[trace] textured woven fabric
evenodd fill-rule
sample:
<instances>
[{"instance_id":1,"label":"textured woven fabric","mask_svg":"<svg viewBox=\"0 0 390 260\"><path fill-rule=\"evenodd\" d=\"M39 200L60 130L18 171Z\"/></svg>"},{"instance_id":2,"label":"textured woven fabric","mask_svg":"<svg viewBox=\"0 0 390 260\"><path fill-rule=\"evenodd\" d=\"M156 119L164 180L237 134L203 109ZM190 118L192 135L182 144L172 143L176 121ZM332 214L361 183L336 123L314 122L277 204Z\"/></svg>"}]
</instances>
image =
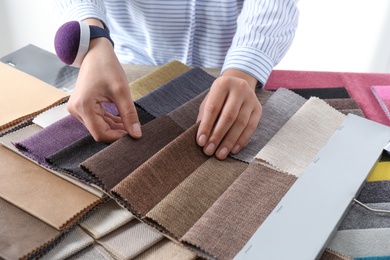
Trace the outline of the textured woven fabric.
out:
<instances>
[{"instance_id":1,"label":"textured woven fabric","mask_svg":"<svg viewBox=\"0 0 390 260\"><path fill-rule=\"evenodd\" d=\"M290 88L290 90L301 96L306 99L308 99L311 97L316 97L322 99L329 99L333 98L346 99L350 98L349 94L345 88L343 87L338 87L334 88L304 88L302 89Z\"/></svg>"},{"instance_id":2,"label":"textured woven fabric","mask_svg":"<svg viewBox=\"0 0 390 260\"><path fill-rule=\"evenodd\" d=\"M86 260L115 260L115 258L103 247L97 244L94 244L88 247L68 258L66 259L69 260L77 260L81 259Z\"/></svg>"},{"instance_id":3,"label":"textured woven fabric","mask_svg":"<svg viewBox=\"0 0 390 260\"><path fill-rule=\"evenodd\" d=\"M125 136L85 161L81 163L81 167L85 169L97 179L103 189L108 191L125 178L149 158L182 133L184 130L180 127L168 117L162 116L142 126L144 136L139 139L134 139L129 136Z\"/></svg>"},{"instance_id":4,"label":"textured woven fabric","mask_svg":"<svg viewBox=\"0 0 390 260\"><path fill-rule=\"evenodd\" d=\"M41 259L45 260L58 259L65 259L70 256L71 256L85 248L94 243L94 240L88 235L80 228L76 227L66 234L62 240L52 249L45 254Z\"/></svg>"},{"instance_id":5,"label":"textured woven fabric","mask_svg":"<svg viewBox=\"0 0 390 260\"><path fill-rule=\"evenodd\" d=\"M357 199L363 203L386 203L390 202L390 181L376 181L372 182L366 182L361 191Z\"/></svg>"},{"instance_id":6,"label":"textured woven fabric","mask_svg":"<svg viewBox=\"0 0 390 260\"><path fill-rule=\"evenodd\" d=\"M134 101L138 99L173 79L186 72L191 69L187 65L175 60L173 60L145 75L130 83L129 85L131 92L131 94ZM131 71L129 74L133 73Z\"/></svg>"},{"instance_id":7,"label":"textured woven fabric","mask_svg":"<svg viewBox=\"0 0 390 260\"><path fill-rule=\"evenodd\" d=\"M116 229L122 226L133 219L133 215L128 211L119 206L114 200L109 200L102 205L93 212L91 212L91 215L80 223L81 228L82 228L95 239L98 239L106 235Z\"/></svg>"},{"instance_id":8,"label":"textured woven fabric","mask_svg":"<svg viewBox=\"0 0 390 260\"><path fill-rule=\"evenodd\" d=\"M367 181L371 182L374 181L382 181L386 180L389 181L390 179L390 161L386 161L382 162L378 162L374 167L367 178Z\"/></svg>"},{"instance_id":9,"label":"textured woven fabric","mask_svg":"<svg viewBox=\"0 0 390 260\"><path fill-rule=\"evenodd\" d=\"M10 127L38 114L48 108L64 102L68 98L68 94L34 77L3 63L0 63L0 77L2 82L0 86L0 111L6 111L6 113L3 112L0 118L0 130Z\"/></svg>"},{"instance_id":10,"label":"textured woven fabric","mask_svg":"<svg viewBox=\"0 0 390 260\"><path fill-rule=\"evenodd\" d=\"M382 228L390 228L390 219L388 214L378 213L372 212L368 210L357 204L353 204L338 229L340 230L359 229ZM368 203L367 206L371 208L381 210L385 210L390 211L390 203Z\"/></svg>"},{"instance_id":11,"label":"textured woven fabric","mask_svg":"<svg viewBox=\"0 0 390 260\"><path fill-rule=\"evenodd\" d=\"M281 88L268 98L263 107L262 115L258 127L245 146L237 155L231 155L232 157L249 163L251 161L276 133L295 113L306 101L306 100L293 92L286 89Z\"/></svg>"},{"instance_id":12,"label":"textured woven fabric","mask_svg":"<svg viewBox=\"0 0 390 260\"><path fill-rule=\"evenodd\" d=\"M169 260L173 259L182 260L193 260L197 259L196 254L179 244L173 242L165 238L159 242L148 249L141 254L135 257L134 260Z\"/></svg>"},{"instance_id":13,"label":"textured woven fabric","mask_svg":"<svg viewBox=\"0 0 390 260\"><path fill-rule=\"evenodd\" d=\"M58 238L61 233L57 230L17 207L6 201L0 198L0 259L18 259L31 254L45 244L49 244Z\"/></svg>"},{"instance_id":14,"label":"textured woven fabric","mask_svg":"<svg viewBox=\"0 0 390 260\"><path fill-rule=\"evenodd\" d=\"M198 167L209 158L203 153L201 148L196 143L196 132L198 127L198 123L185 132L153 156L117 185L112 190L115 195L119 196L122 201L126 203L126 206L132 210L134 214L144 216L150 210L186 178Z\"/></svg>"},{"instance_id":15,"label":"textured woven fabric","mask_svg":"<svg viewBox=\"0 0 390 260\"><path fill-rule=\"evenodd\" d=\"M390 229L382 229L370 229L348 230L337 231L334 237L330 242L328 246L329 248L341 253L342 254L350 256L354 258L356 257L377 256L390 256Z\"/></svg>"},{"instance_id":16,"label":"textured woven fabric","mask_svg":"<svg viewBox=\"0 0 390 260\"><path fill-rule=\"evenodd\" d=\"M276 171L259 164L252 163L248 167L225 192L194 225L182 238L183 241L204 251L218 259L232 259L241 249L274 208L287 191L293 184L296 180L295 176L282 173Z\"/></svg>"},{"instance_id":17,"label":"textured woven fabric","mask_svg":"<svg viewBox=\"0 0 390 260\"><path fill-rule=\"evenodd\" d=\"M341 98L343 99L337 98L333 98L331 99L323 99L324 101L337 110L352 109L360 109L359 105L358 104L354 99L348 98Z\"/></svg>"},{"instance_id":18,"label":"textured woven fabric","mask_svg":"<svg viewBox=\"0 0 390 260\"><path fill-rule=\"evenodd\" d=\"M320 260L352 260L354 259L348 256L345 256L335 251L328 248L327 248L320 258Z\"/></svg>"},{"instance_id":19,"label":"textured woven fabric","mask_svg":"<svg viewBox=\"0 0 390 260\"><path fill-rule=\"evenodd\" d=\"M220 196L247 167L248 164L229 158L223 161L220 161L212 157L199 167L187 178L148 213L146 216L159 224L173 236L180 239L189 229Z\"/></svg>"},{"instance_id":20,"label":"textured woven fabric","mask_svg":"<svg viewBox=\"0 0 390 260\"><path fill-rule=\"evenodd\" d=\"M167 114L208 89L212 84L215 78L199 68L194 68L153 91L135 102L152 115L156 117Z\"/></svg>"},{"instance_id":21,"label":"textured woven fabric","mask_svg":"<svg viewBox=\"0 0 390 260\"><path fill-rule=\"evenodd\" d=\"M38 125L43 128L47 127L52 124L70 115L66 108L66 103L62 104L58 105L47 110L43 112L38 115L33 119L33 123Z\"/></svg>"},{"instance_id":22,"label":"textured woven fabric","mask_svg":"<svg viewBox=\"0 0 390 260\"><path fill-rule=\"evenodd\" d=\"M54 175L48 171L28 160L0 145L0 197L1 197L57 229L62 229L71 224L81 216L83 212L89 209L100 202L100 198Z\"/></svg>"},{"instance_id":23,"label":"textured woven fabric","mask_svg":"<svg viewBox=\"0 0 390 260\"><path fill-rule=\"evenodd\" d=\"M292 174L298 177L303 173L305 169L314 158L319 151L326 143L330 137L343 121L345 116L331 107L323 101L317 98L312 97L302 106L272 138L256 156L257 161L268 163L274 167L284 172Z\"/></svg>"},{"instance_id":24,"label":"textured woven fabric","mask_svg":"<svg viewBox=\"0 0 390 260\"><path fill-rule=\"evenodd\" d=\"M138 221L139 220L134 219L134 220L119 228L107 235L96 241L101 245L118 259L130 259L136 256L152 246L164 238L162 235L147 225Z\"/></svg>"}]
</instances>

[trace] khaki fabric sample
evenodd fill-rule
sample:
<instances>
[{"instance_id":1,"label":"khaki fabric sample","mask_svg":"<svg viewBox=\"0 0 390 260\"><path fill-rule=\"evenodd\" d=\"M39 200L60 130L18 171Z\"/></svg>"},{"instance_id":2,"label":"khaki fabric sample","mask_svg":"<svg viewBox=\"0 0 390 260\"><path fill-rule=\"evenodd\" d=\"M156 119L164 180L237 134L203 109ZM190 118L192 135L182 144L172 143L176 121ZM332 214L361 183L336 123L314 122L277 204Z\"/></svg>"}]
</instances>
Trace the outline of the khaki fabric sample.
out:
<instances>
[{"instance_id":1,"label":"khaki fabric sample","mask_svg":"<svg viewBox=\"0 0 390 260\"><path fill-rule=\"evenodd\" d=\"M119 197L133 213L138 216L143 216L175 188L197 168L209 158L196 143L196 134L198 127L198 123L174 140L153 156L111 190L115 195Z\"/></svg>"},{"instance_id":2,"label":"khaki fabric sample","mask_svg":"<svg viewBox=\"0 0 390 260\"><path fill-rule=\"evenodd\" d=\"M106 202L92 212L89 217L84 220L80 223L80 226L95 239L98 239L104 236L118 228L122 226L133 219L133 215L127 210L119 206L115 201L111 199Z\"/></svg>"},{"instance_id":3,"label":"khaki fabric sample","mask_svg":"<svg viewBox=\"0 0 390 260\"><path fill-rule=\"evenodd\" d=\"M231 158L226 158L223 162L213 157L212 157L198 168L149 212L146 216L159 224L170 234L176 238L182 237L196 222L212 205L243 171L247 168L248 164Z\"/></svg>"},{"instance_id":4,"label":"khaki fabric sample","mask_svg":"<svg viewBox=\"0 0 390 260\"><path fill-rule=\"evenodd\" d=\"M296 180L296 176L281 173L260 164L251 163L248 167L209 209L205 213L180 240L197 248L218 259L232 259L246 243L279 202Z\"/></svg>"},{"instance_id":5,"label":"khaki fabric sample","mask_svg":"<svg viewBox=\"0 0 390 260\"><path fill-rule=\"evenodd\" d=\"M135 257L134 260L172 260L176 259L179 260L193 260L197 259L196 254L191 251L183 246L174 242L173 242L166 238L165 238L159 242L145 251L141 254Z\"/></svg>"},{"instance_id":6,"label":"khaki fabric sample","mask_svg":"<svg viewBox=\"0 0 390 260\"><path fill-rule=\"evenodd\" d=\"M76 227L70 231L62 238L60 242L54 246L54 248L47 252L41 259L45 260L58 259L65 259L70 256L71 256L94 243L94 240L88 235L79 227Z\"/></svg>"},{"instance_id":7,"label":"khaki fabric sample","mask_svg":"<svg viewBox=\"0 0 390 260\"><path fill-rule=\"evenodd\" d=\"M63 102L68 98L68 94L28 74L14 68L4 63L0 63L0 110L2 114L0 118L0 130L5 129L36 115L48 108Z\"/></svg>"},{"instance_id":8,"label":"khaki fabric sample","mask_svg":"<svg viewBox=\"0 0 390 260\"><path fill-rule=\"evenodd\" d=\"M70 225L79 218L87 211L100 202L100 198L54 175L48 171L28 160L0 145L0 183L0 197L42 220L48 224L59 230L63 229Z\"/></svg>"},{"instance_id":9,"label":"khaki fabric sample","mask_svg":"<svg viewBox=\"0 0 390 260\"><path fill-rule=\"evenodd\" d=\"M163 239L163 236L152 228L145 224L135 219L130 222L116 230L96 241L101 245L118 259L131 259L144 251L149 248Z\"/></svg>"},{"instance_id":10,"label":"khaki fabric sample","mask_svg":"<svg viewBox=\"0 0 390 260\"><path fill-rule=\"evenodd\" d=\"M286 173L292 174L298 177L303 173L306 168L315 156L341 124L344 120L345 116L318 98L312 97L291 117L283 127L279 130L256 156L257 161L267 163Z\"/></svg>"},{"instance_id":11,"label":"khaki fabric sample","mask_svg":"<svg viewBox=\"0 0 390 260\"><path fill-rule=\"evenodd\" d=\"M130 89L133 100L136 100L145 95L164 84L184 73L191 69L187 66L179 61L174 60L160 67L159 67L137 79L129 84ZM131 71L128 73L130 74L133 72Z\"/></svg>"},{"instance_id":12,"label":"khaki fabric sample","mask_svg":"<svg viewBox=\"0 0 390 260\"><path fill-rule=\"evenodd\" d=\"M68 260L81 260L79 259L88 260L115 260L115 259L105 248L100 245L96 243L92 245L75 254L67 259Z\"/></svg>"},{"instance_id":13,"label":"khaki fabric sample","mask_svg":"<svg viewBox=\"0 0 390 260\"><path fill-rule=\"evenodd\" d=\"M0 198L0 259L17 259L31 255L45 245L51 244L53 242L62 234L57 230L17 207L6 201Z\"/></svg>"}]
</instances>

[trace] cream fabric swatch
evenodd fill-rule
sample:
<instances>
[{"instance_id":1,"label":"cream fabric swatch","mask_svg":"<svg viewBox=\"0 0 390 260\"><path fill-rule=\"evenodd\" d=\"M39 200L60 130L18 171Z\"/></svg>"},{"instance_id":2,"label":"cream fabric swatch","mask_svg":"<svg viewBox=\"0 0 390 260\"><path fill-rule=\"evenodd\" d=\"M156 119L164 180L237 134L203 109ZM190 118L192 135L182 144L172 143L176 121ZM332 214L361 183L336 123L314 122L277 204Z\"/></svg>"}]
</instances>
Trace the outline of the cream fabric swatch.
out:
<instances>
[{"instance_id":1,"label":"cream fabric swatch","mask_svg":"<svg viewBox=\"0 0 390 260\"><path fill-rule=\"evenodd\" d=\"M38 218L57 229L60 230L72 225L78 219L87 211L100 202L101 198L88 192L69 182L55 175L25 158L0 145L0 197Z\"/></svg>"},{"instance_id":2,"label":"cream fabric swatch","mask_svg":"<svg viewBox=\"0 0 390 260\"><path fill-rule=\"evenodd\" d=\"M163 239L163 236L158 232L152 228L136 219L119 228L98 240L96 241L101 245L118 259L130 259L136 256L152 246L158 242Z\"/></svg>"},{"instance_id":3,"label":"cream fabric swatch","mask_svg":"<svg viewBox=\"0 0 390 260\"><path fill-rule=\"evenodd\" d=\"M93 238L84 232L80 227L76 227L70 231L65 236L57 245L41 258L43 260L50 260L54 259L58 260L65 259L70 256L71 256L85 248L93 244L94 242Z\"/></svg>"},{"instance_id":4,"label":"cream fabric swatch","mask_svg":"<svg viewBox=\"0 0 390 260\"><path fill-rule=\"evenodd\" d=\"M13 68L6 64L0 62L0 110L2 114L0 118L0 130L7 128L35 115L43 111L48 108L65 101L68 97L68 94L28 74L14 68Z\"/></svg>"},{"instance_id":5,"label":"cream fabric swatch","mask_svg":"<svg viewBox=\"0 0 390 260\"><path fill-rule=\"evenodd\" d=\"M57 121L69 115L69 113L66 108L66 102L62 104L58 105L51 108L43 112L38 115L33 119L33 123L38 125L43 128L44 128Z\"/></svg>"},{"instance_id":6,"label":"cream fabric swatch","mask_svg":"<svg viewBox=\"0 0 390 260\"><path fill-rule=\"evenodd\" d=\"M300 108L260 151L255 157L258 162L267 163L279 170L286 173L292 174L298 177L303 173L306 168L315 156L341 124L346 116L330 106L322 100L315 97L312 97Z\"/></svg>"},{"instance_id":7,"label":"cream fabric swatch","mask_svg":"<svg viewBox=\"0 0 390 260\"><path fill-rule=\"evenodd\" d=\"M134 260L171 260L177 259L178 260L192 260L197 259L197 255L183 246L174 242L173 242L166 238L165 238L159 242L145 251L141 254L134 258Z\"/></svg>"},{"instance_id":8,"label":"cream fabric swatch","mask_svg":"<svg viewBox=\"0 0 390 260\"><path fill-rule=\"evenodd\" d=\"M95 243L96 244L91 245L79 252L68 258L66 259L69 260L81 260L79 259L86 260L115 260L115 259L105 248L100 245Z\"/></svg>"},{"instance_id":9,"label":"cream fabric swatch","mask_svg":"<svg viewBox=\"0 0 390 260\"><path fill-rule=\"evenodd\" d=\"M111 199L106 202L94 211L90 216L80 223L80 226L95 239L98 239L104 236L118 228L122 226L133 219L133 215L128 211L119 206L116 201Z\"/></svg>"}]
</instances>

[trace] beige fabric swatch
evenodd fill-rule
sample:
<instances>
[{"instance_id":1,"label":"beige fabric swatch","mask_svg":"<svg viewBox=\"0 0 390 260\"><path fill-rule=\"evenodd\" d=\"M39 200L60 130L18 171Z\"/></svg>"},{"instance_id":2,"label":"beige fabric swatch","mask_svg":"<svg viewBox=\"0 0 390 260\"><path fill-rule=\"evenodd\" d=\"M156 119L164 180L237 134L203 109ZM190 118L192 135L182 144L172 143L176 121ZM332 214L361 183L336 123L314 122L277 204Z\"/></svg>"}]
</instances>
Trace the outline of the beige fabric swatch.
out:
<instances>
[{"instance_id":1,"label":"beige fabric swatch","mask_svg":"<svg viewBox=\"0 0 390 260\"><path fill-rule=\"evenodd\" d=\"M258 162L263 162L267 163L283 172L292 174L298 177L303 173L305 169L314 158L321 148L323 147L334 132L340 126L346 116L336 110L323 101L315 97L311 97L272 138L267 144L255 157Z\"/></svg>"},{"instance_id":2,"label":"beige fabric swatch","mask_svg":"<svg viewBox=\"0 0 390 260\"><path fill-rule=\"evenodd\" d=\"M69 115L69 113L66 108L66 102L62 104L58 105L51 108L43 112L38 115L33 119L33 123L38 125L43 128L44 128L57 121Z\"/></svg>"},{"instance_id":3,"label":"beige fabric swatch","mask_svg":"<svg viewBox=\"0 0 390 260\"><path fill-rule=\"evenodd\" d=\"M0 197L6 200L59 230L63 229L71 225L85 213L97 204L101 202L101 198L86 191L69 182L62 179L39 166L4 147L0 145Z\"/></svg>"},{"instance_id":4,"label":"beige fabric swatch","mask_svg":"<svg viewBox=\"0 0 390 260\"><path fill-rule=\"evenodd\" d=\"M10 127L26 119L34 116L48 108L60 103L64 101L68 98L68 94L34 77L3 63L0 63L0 109L1 113L0 122L0 130Z\"/></svg>"},{"instance_id":5,"label":"beige fabric swatch","mask_svg":"<svg viewBox=\"0 0 390 260\"><path fill-rule=\"evenodd\" d=\"M116 260L105 248L100 245L96 243L93 243L95 244L89 246L81 251L75 254L68 258L66 259L69 260L81 260L79 259L86 260Z\"/></svg>"},{"instance_id":6,"label":"beige fabric swatch","mask_svg":"<svg viewBox=\"0 0 390 260\"><path fill-rule=\"evenodd\" d=\"M191 68L178 61L173 60L145 75L129 84L130 89L133 100L136 100L152 91L153 90L162 85L177 77L190 69Z\"/></svg>"},{"instance_id":7,"label":"beige fabric swatch","mask_svg":"<svg viewBox=\"0 0 390 260\"><path fill-rule=\"evenodd\" d=\"M213 156L198 168L177 187L170 193L145 216L151 219L161 225L171 235L176 238L182 237L196 222L206 211L246 168L248 164L231 158L227 158L223 161L218 160Z\"/></svg>"},{"instance_id":8,"label":"beige fabric swatch","mask_svg":"<svg viewBox=\"0 0 390 260\"><path fill-rule=\"evenodd\" d=\"M158 242L163 239L163 236L152 228L134 218L132 221L96 241L101 245L118 259L130 259L138 255Z\"/></svg>"},{"instance_id":9,"label":"beige fabric swatch","mask_svg":"<svg viewBox=\"0 0 390 260\"><path fill-rule=\"evenodd\" d=\"M172 260L192 260L197 259L197 255L183 246L174 242L173 242L166 238L165 238L159 242L145 251L141 254L134 258L134 260Z\"/></svg>"},{"instance_id":10,"label":"beige fabric swatch","mask_svg":"<svg viewBox=\"0 0 390 260\"><path fill-rule=\"evenodd\" d=\"M116 201L111 199L102 205L93 212L91 212L91 215L80 223L80 226L95 239L98 239L106 235L116 229L122 226L133 219L133 216L128 210L124 209L117 204Z\"/></svg>"}]
</instances>

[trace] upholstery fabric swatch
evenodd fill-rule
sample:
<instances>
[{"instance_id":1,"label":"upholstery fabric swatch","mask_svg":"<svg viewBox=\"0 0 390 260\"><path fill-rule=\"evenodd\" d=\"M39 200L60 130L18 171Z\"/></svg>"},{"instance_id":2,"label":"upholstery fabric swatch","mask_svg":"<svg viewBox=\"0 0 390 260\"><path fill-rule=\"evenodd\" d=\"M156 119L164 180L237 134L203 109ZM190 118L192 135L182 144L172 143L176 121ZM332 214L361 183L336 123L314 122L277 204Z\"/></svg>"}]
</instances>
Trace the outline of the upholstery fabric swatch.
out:
<instances>
[{"instance_id":1,"label":"upholstery fabric swatch","mask_svg":"<svg viewBox=\"0 0 390 260\"><path fill-rule=\"evenodd\" d=\"M262 116L258 126L254 133L249 140L244 148L236 155L231 155L232 157L250 163L259 152L285 123L295 114L306 101L306 100L293 92L283 88L279 88L273 95L268 98L263 107Z\"/></svg>"},{"instance_id":2,"label":"upholstery fabric swatch","mask_svg":"<svg viewBox=\"0 0 390 260\"><path fill-rule=\"evenodd\" d=\"M290 90L301 96L306 99L308 99L312 97L316 97L322 99L329 99L333 98L346 99L350 98L350 96L346 89L343 87L334 87L332 88L301 88L303 89L295 88L290 88Z\"/></svg>"},{"instance_id":3,"label":"upholstery fabric swatch","mask_svg":"<svg viewBox=\"0 0 390 260\"><path fill-rule=\"evenodd\" d=\"M118 259L130 259L136 256L152 246L164 238L162 235L147 225L135 219L130 222L116 230L96 241L101 245Z\"/></svg>"},{"instance_id":4,"label":"upholstery fabric swatch","mask_svg":"<svg viewBox=\"0 0 390 260\"><path fill-rule=\"evenodd\" d=\"M274 167L282 171L299 177L315 156L341 124L346 116L331 107L323 101L317 98L312 97L302 106L272 138L256 156L257 161L268 163Z\"/></svg>"},{"instance_id":5,"label":"upholstery fabric swatch","mask_svg":"<svg viewBox=\"0 0 390 260\"><path fill-rule=\"evenodd\" d=\"M94 240L88 235L79 227L76 227L66 234L62 240L52 249L45 254L41 259L45 260L58 259L65 259L70 256L71 256L85 248L94 243Z\"/></svg>"},{"instance_id":6,"label":"upholstery fabric swatch","mask_svg":"<svg viewBox=\"0 0 390 260\"><path fill-rule=\"evenodd\" d=\"M142 126L143 133L143 137L138 139L134 139L127 135L123 137L98 153L81 163L81 167L87 171L93 176L98 179L102 189L108 191L116 185L131 173L149 158L156 153L171 141L185 131L169 118L165 116L162 116Z\"/></svg>"},{"instance_id":7,"label":"upholstery fabric swatch","mask_svg":"<svg viewBox=\"0 0 390 260\"><path fill-rule=\"evenodd\" d=\"M369 182L376 181L389 181L390 179L390 161L382 161L384 162L379 162L376 164L367 178L368 183Z\"/></svg>"},{"instance_id":8,"label":"upholstery fabric swatch","mask_svg":"<svg viewBox=\"0 0 390 260\"><path fill-rule=\"evenodd\" d=\"M378 102L380 106L389 120L390 120L390 110L389 112L390 104L390 86L388 85L384 85L386 86L373 86L372 85L371 90L374 96Z\"/></svg>"},{"instance_id":9,"label":"upholstery fabric swatch","mask_svg":"<svg viewBox=\"0 0 390 260\"><path fill-rule=\"evenodd\" d=\"M390 236L390 229L384 228L380 229L367 229L349 230L345 230L337 231L336 234L329 244L328 247L336 251L349 256L354 257L381 256L390 256L390 240L388 239Z\"/></svg>"},{"instance_id":10,"label":"upholstery fabric swatch","mask_svg":"<svg viewBox=\"0 0 390 260\"><path fill-rule=\"evenodd\" d=\"M335 251L328 248L326 248L326 249L320 258L320 260L352 260L354 259L348 256L343 255Z\"/></svg>"},{"instance_id":11,"label":"upholstery fabric swatch","mask_svg":"<svg viewBox=\"0 0 390 260\"><path fill-rule=\"evenodd\" d=\"M69 260L77 260L81 259L86 260L115 260L115 258L103 247L98 244L94 243L96 244L91 245L70 257L66 259Z\"/></svg>"},{"instance_id":12,"label":"upholstery fabric swatch","mask_svg":"<svg viewBox=\"0 0 390 260\"><path fill-rule=\"evenodd\" d=\"M386 203L390 202L390 181L376 181L372 182L366 182L361 191L357 199L363 203Z\"/></svg>"},{"instance_id":13,"label":"upholstery fabric swatch","mask_svg":"<svg viewBox=\"0 0 390 260\"><path fill-rule=\"evenodd\" d=\"M61 234L59 231L12 204L0 198L0 259L17 259L33 255L34 252L40 249L42 245L53 243Z\"/></svg>"},{"instance_id":14,"label":"upholstery fabric swatch","mask_svg":"<svg viewBox=\"0 0 390 260\"><path fill-rule=\"evenodd\" d=\"M149 212L146 216L162 226L171 235L176 238L182 237L196 222L206 211L222 194L247 167L249 165L231 158L227 158L223 161L219 161L215 157L211 157L191 174Z\"/></svg>"},{"instance_id":15,"label":"upholstery fabric swatch","mask_svg":"<svg viewBox=\"0 0 390 260\"><path fill-rule=\"evenodd\" d=\"M363 229L388 228L390 228L390 221L389 214L372 212L368 210L357 204L353 204L346 216L337 230ZM390 203L368 203L364 205L366 205L371 208L381 210L385 210L390 211Z\"/></svg>"},{"instance_id":16,"label":"upholstery fabric swatch","mask_svg":"<svg viewBox=\"0 0 390 260\"><path fill-rule=\"evenodd\" d=\"M135 101L135 102L152 115L156 117L167 114L208 89L212 84L215 78L199 68L194 68L172 80L166 84L156 89L145 96Z\"/></svg>"},{"instance_id":17,"label":"upholstery fabric swatch","mask_svg":"<svg viewBox=\"0 0 390 260\"><path fill-rule=\"evenodd\" d=\"M179 61L173 60L143 76L134 81L129 84L130 89L133 100L137 100L138 99L159 87L165 84L171 80L190 70L190 68L184 64Z\"/></svg>"},{"instance_id":18,"label":"upholstery fabric swatch","mask_svg":"<svg viewBox=\"0 0 390 260\"><path fill-rule=\"evenodd\" d=\"M178 137L149 159L132 173L111 190L125 205L129 209L137 216L143 216L175 188L197 168L208 159L201 149L196 143L196 132L199 124L196 124Z\"/></svg>"},{"instance_id":19,"label":"upholstery fabric swatch","mask_svg":"<svg viewBox=\"0 0 390 260\"><path fill-rule=\"evenodd\" d=\"M34 116L47 109L63 102L68 98L68 94L32 76L3 63L0 63L0 78L2 82L0 86L0 111L8 111L0 116L0 130L8 128Z\"/></svg>"},{"instance_id":20,"label":"upholstery fabric swatch","mask_svg":"<svg viewBox=\"0 0 390 260\"><path fill-rule=\"evenodd\" d=\"M66 102L62 104L58 105L51 108L43 112L38 115L33 119L33 123L38 125L43 128L44 128L56 122L57 121L62 119L69 115L69 113L66 108Z\"/></svg>"},{"instance_id":21,"label":"upholstery fabric swatch","mask_svg":"<svg viewBox=\"0 0 390 260\"><path fill-rule=\"evenodd\" d=\"M95 239L98 239L104 236L118 228L122 226L133 219L133 215L127 210L119 206L115 201L111 199L106 202L92 212L89 217L84 220L78 225L82 228Z\"/></svg>"},{"instance_id":22,"label":"upholstery fabric swatch","mask_svg":"<svg viewBox=\"0 0 390 260\"><path fill-rule=\"evenodd\" d=\"M324 101L337 110L352 109L360 109L359 105L358 104L354 99L350 98L342 98L344 99L336 98L332 98L330 99L323 99Z\"/></svg>"},{"instance_id":23,"label":"upholstery fabric swatch","mask_svg":"<svg viewBox=\"0 0 390 260\"><path fill-rule=\"evenodd\" d=\"M8 201L57 229L60 230L70 226L82 216L84 212L92 208L102 200L98 197L58 177L41 167L0 145L0 183L0 197Z\"/></svg>"},{"instance_id":24,"label":"upholstery fabric swatch","mask_svg":"<svg viewBox=\"0 0 390 260\"><path fill-rule=\"evenodd\" d=\"M159 260L166 259L189 260L193 260L197 259L196 254L191 251L183 246L179 244L173 242L166 238L165 238L159 242L148 249L139 255L134 258L134 260Z\"/></svg>"},{"instance_id":25,"label":"upholstery fabric swatch","mask_svg":"<svg viewBox=\"0 0 390 260\"><path fill-rule=\"evenodd\" d=\"M297 179L295 176L281 173L260 164L251 163L248 167L209 209L204 214L180 240L205 252L205 256L210 255L219 259L232 259L241 249L274 208L284 195Z\"/></svg>"}]
</instances>

